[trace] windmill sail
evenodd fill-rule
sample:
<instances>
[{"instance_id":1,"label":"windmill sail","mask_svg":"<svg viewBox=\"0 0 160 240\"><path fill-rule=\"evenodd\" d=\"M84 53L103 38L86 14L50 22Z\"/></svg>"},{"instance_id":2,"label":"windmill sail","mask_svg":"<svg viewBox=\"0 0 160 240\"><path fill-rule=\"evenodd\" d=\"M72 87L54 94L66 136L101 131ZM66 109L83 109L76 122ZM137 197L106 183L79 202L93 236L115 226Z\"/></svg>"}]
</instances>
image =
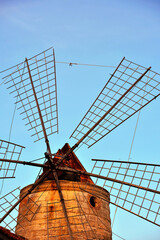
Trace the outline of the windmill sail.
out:
<instances>
[{"instance_id":1,"label":"windmill sail","mask_svg":"<svg viewBox=\"0 0 160 240\"><path fill-rule=\"evenodd\" d=\"M57 95L56 75L55 64L55 57L54 50L55 49L51 48L31 58L27 59L23 62L15 66L8 71L10 71L3 79L7 85L7 88L11 90L10 94L14 94L16 101L15 101L18 105L24 120L25 120L29 131L32 130L33 134L31 136L35 136L35 142L43 138L44 138L43 130L39 115L39 109L43 120L44 126L48 135L58 132L58 118Z\"/></svg>"},{"instance_id":2,"label":"windmill sail","mask_svg":"<svg viewBox=\"0 0 160 240\"><path fill-rule=\"evenodd\" d=\"M8 162L3 162L4 159L14 160L18 162L22 151L24 147L20 145L9 142L4 140L0 140L0 179L10 178L14 178L15 177L15 173L17 165L17 163L11 163L10 161Z\"/></svg>"},{"instance_id":3,"label":"windmill sail","mask_svg":"<svg viewBox=\"0 0 160 240\"><path fill-rule=\"evenodd\" d=\"M37 201L35 201L31 198L27 197L24 202L21 203L21 209L23 209L23 212L19 213L19 218L17 222L17 218L19 210L18 208L20 206L18 205L14 208L13 212L9 214L5 220L4 222L3 220L2 226L8 229L12 232L15 232L15 227L23 228L23 224L21 224L22 221L31 222L33 218L39 209L40 207L41 206L37 204ZM17 187L17 188L13 190L4 196L0 198L0 215L4 215L16 202L19 198L20 191L20 187ZM29 203L27 206L26 202Z\"/></svg>"},{"instance_id":4,"label":"windmill sail","mask_svg":"<svg viewBox=\"0 0 160 240\"><path fill-rule=\"evenodd\" d=\"M54 49L51 48L29 59L26 58L25 62L17 65L10 69L16 68L12 73L4 77L5 84L9 84L8 89L12 89L11 93L16 93L16 103L20 103L19 109L23 109L22 110L21 114L25 114L24 120L25 118L27 121L26 125L30 126L29 130L34 130L32 136L36 136L36 141L44 138L47 146L48 158L49 164L52 171L52 175L55 180L59 194L63 210L66 220L69 233L72 240L72 234L69 223L66 209L60 185L57 174L51 155L51 150L48 138L48 136L58 131L58 122L57 99L56 77L55 64L55 58ZM23 199L31 192L33 191L38 184L44 180L45 176L44 174L21 199ZM1 219L2 222L8 215L22 200L18 200L10 209ZM10 79L7 81L8 77Z\"/></svg>"},{"instance_id":5,"label":"windmill sail","mask_svg":"<svg viewBox=\"0 0 160 240\"><path fill-rule=\"evenodd\" d=\"M120 161L104 160L93 159L95 162L92 172L93 172L101 176L105 176L112 179L124 181L129 183L138 185L139 186L138 190L135 186L128 186L115 182L111 182L97 178L95 184L102 186L108 191L110 192L111 202L112 203L117 206L146 220L156 225L160 226L160 181L159 183L160 175L160 165L154 164L140 163ZM157 192L151 192L140 188L144 187L155 190Z\"/></svg>"},{"instance_id":6,"label":"windmill sail","mask_svg":"<svg viewBox=\"0 0 160 240\"><path fill-rule=\"evenodd\" d=\"M79 141L99 120L99 123L88 135L82 142L90 147L112 131L125 121L160 95L160 75L144 67L123 58L122 60L98 96L90 108L74 131L71 136ZM141 80L136 83L137 79ZM104 114L106 116L103 118Z\"/></svg>"}]
</instances>

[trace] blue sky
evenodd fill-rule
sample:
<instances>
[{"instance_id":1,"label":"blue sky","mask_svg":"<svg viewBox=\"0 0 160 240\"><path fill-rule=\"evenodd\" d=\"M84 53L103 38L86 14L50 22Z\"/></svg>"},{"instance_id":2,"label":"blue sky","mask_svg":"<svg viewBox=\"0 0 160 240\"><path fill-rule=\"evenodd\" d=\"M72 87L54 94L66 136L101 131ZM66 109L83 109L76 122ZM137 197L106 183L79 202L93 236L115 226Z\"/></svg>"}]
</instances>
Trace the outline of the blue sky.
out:
<instances>
[{"instance_id":1,"label":"blue sky","mask_svg":"<svg viewBox=\"0 0 160 240\"><path fill-rule=\"evenodd\" d=\"M0 27L1 31L0 44L0 71L24 60L25 57L29 57L46 49L51 46L55 47L56 59L57 62L61 61L87 63L100 64L110 66L116 66L124 56L129 59L147 67L152 66L153 70L160 72L160 52L159 48L160 38L160 2L152 0L143 1L139 0L132 1L84 0L75 1L71 0L63 0L59 1L51 0L20 1L16 0L8 1L4 1L0 0ZM70 66L57 63L58 104L59 108L59 121L60 133L50 138L53 152L62 147L66 141L73 145L75 141L68 138L105 84L110 75L115 70L112 67L104 68L80 66ZM131 157L133 161L154 162L159 163L160 153L159 134L160 136L160 116L159 112L160 100L158 99L141 112L138 127ZM76 152L77 155L87 169L90 170L92 166L90 158L102 158L127 160L136 122L136 115L110 134L92 148L88 149L84 146ZM112 231L128 240L149 240L151 239L158 240L160 233L159 228L136 217L119 210ZM43 141L34 145L25 127L23 122L17 113L15 117L12 132L11 140L27 147L22 156L23 160L30 160L42 156L45 150ZM10 126L14 108L13 99L2 84L0 87L0 105L1 113L0 118L1 134L0 138L8 140ZM19 167L17 170L17 178L9 186L5 182L4 193L14 188L22 181L21 187L33 182L37 173L35 169ZM113 235L114 240L119 239ZM21 173L23 169L23 177Z\"/></svg>"}]
</instances>

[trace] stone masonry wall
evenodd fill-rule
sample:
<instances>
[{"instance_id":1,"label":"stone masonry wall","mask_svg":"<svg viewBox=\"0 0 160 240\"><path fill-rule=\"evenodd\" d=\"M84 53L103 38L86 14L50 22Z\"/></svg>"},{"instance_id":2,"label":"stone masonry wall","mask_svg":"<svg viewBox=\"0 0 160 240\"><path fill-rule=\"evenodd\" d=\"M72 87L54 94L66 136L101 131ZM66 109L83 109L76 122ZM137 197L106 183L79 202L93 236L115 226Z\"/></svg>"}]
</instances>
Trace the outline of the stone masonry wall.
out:
<instances>
[{"instance_id":1,"label":"stone masonry wall","mask_svg":"<svg viewBox=\"0 0 160 240\"><path fill-rule=\"evenodd\" d=\"M109 202L109 193L102 188L92 184L87 185L84 183L60 180L60 183L63 194L71 228L73 235L73 239L78 240L91 239L108 240L112 239L110 215ZM65 218L63 212L55 182L52 180L47 180L39 186L26 198L22 201L19 207L19 212L16 229L16 233L30 240L46 240L55 239L59 240L66 239L70 239ZM31 186L30 185L21 190L20 198ZM99 199L95 196L101 197Z\"/></svg>"}]
</instances>

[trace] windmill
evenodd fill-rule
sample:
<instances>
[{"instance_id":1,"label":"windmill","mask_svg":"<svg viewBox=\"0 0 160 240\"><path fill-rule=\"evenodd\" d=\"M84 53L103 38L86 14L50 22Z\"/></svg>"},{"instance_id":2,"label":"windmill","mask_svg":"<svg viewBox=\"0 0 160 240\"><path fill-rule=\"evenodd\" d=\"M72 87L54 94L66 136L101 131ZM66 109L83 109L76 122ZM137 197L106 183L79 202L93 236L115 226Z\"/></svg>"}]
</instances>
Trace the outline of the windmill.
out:
<instances>
[{"instance_id":1,"label":"windmill","mask_svg":"<svg viewBox=\"0 0 160 240\"><path fill-rule=\"evenodd\" d=\"M7 74L3 78L7 88L11 90L11 94L15 94L16 102L29 130L33 132L32 136L38 141L44 138L47 149L45 156L44 163L42 164L31 161L21 161L20 156L24 147L4 140L0 140L1 168L1 179L14 178L16 169L18 164L28 165L38 167L42 170L38 175L36 181L32 184L21 189L20 196L18 187L0 199L1 201L1 223L5 224L4 226L14 230L13 224L16 220L16 233L28 239L111 239L112 235L109 208L109 204L112 204L152 223L159 226L160 209L159 200L159 183L160 165L150 163L117 161L97 159L92 159L94 162L94 166L91 172L87 172L73 151L84 144L90 147L107 135L136 113L146 106L160 95L160 75L149 68L146 68L123 58L98 96L77 127L71 135L77 142L71 147L67 143L55 153L51 152L48 136L58 132L58 115L55 58L54 49L50 48L43 52L22 62L6 70ZM12 213L17 210L18 217ZM92 179L96 179L95 183Z\"/></svg>"}]
</instances>

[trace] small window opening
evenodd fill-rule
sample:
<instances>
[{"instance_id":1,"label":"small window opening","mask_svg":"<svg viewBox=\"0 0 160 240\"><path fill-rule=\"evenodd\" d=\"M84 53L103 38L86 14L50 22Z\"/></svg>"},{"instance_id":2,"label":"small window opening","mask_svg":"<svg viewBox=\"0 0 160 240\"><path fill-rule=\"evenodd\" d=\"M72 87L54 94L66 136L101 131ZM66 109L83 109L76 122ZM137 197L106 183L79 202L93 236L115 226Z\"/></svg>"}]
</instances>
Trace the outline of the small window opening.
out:
<instances>
[{"instance_id":1,"label":"small window opening","mask_svg":"<svg viewBox=\"0 0 160 240\"><path fill-rule=\"evenodd\" d=\"M90 202L91 206L95 207L96 205L96 199L93 195L91 198L90 196Z\"/></svg>"}]
</instances>

